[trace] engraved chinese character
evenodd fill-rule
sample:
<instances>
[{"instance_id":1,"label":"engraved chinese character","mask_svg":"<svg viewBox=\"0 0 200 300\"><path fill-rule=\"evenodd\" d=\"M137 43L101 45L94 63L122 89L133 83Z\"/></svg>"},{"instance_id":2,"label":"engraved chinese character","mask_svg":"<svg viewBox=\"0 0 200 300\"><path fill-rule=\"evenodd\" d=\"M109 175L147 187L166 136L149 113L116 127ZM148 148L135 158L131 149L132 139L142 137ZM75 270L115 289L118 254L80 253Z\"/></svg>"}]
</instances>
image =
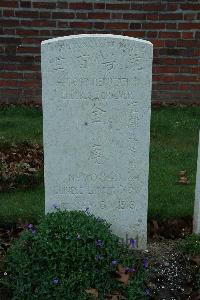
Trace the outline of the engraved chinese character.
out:
<instances>
[{"instance_id":1,"label":"engraved chinese character","mask_svg":"<svg viewBox=\"0 0 200 300\"><path fill-rule=\"evenodd\" d=\"M101 122L102 117L106 111L102 109L99 105L97 106L94 102L92 109L92 121L95 122Z\"/></svg>"},{"instance_id":2,"label":"engraved chinese character","mask_svg":"<svg viewBox=\"0 0 200 300\"><path fill-rule=\"evenodd\" d=\"M78 56L77 59L78 59L80 68L85 69L88 67L89 60L89 56L87 55L80 55L82 56Z\"/></svg>"}]
</instances>

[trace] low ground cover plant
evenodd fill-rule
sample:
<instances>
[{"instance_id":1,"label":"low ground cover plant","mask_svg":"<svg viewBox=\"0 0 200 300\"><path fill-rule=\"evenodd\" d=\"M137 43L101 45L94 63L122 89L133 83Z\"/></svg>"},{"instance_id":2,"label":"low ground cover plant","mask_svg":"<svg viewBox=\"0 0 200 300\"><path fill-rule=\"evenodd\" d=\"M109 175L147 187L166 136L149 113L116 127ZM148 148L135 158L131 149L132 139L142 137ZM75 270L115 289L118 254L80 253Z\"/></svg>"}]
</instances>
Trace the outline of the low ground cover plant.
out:
<instances>
[{"instance_id":1,"label":"low ground cover plant","mask_svg":"<svg viewBox=\"0 0 200 300\"><path fill-rule=\"evenodd\" d=\"M191 262L191 263L195 265L195 274L196 274L195 286L198 291L200 290L200 235L198 234L191 234L179 243L179 248L183 253L187 255ZM199 294L198 295L199 297Z\"/></svg>"},{"instance_id":2,"label":"low ground cover plant","mask_svg":"<svg viewBox=\"0 0 200 300\"><path fill-rule=\"evenodd\" d=\"M135 250L135 240L130 239L130 244L126 245L120 242L119 238L110 231L110 225L100 218L96 218L92 215L87 210L83 212L79 211L61 211L57 208L56 211L46 215L43 221L36 227L31 224L28 225L26 229L9 249L5 259L5 270L2 283L9 288L12 292L13 299L25 300L38 299L78 299L111 299L115 295L122 299L146 299L148 292L145 288L145 282L147 263L146 259L139 257Z\"/></svg>"}]
</instances>

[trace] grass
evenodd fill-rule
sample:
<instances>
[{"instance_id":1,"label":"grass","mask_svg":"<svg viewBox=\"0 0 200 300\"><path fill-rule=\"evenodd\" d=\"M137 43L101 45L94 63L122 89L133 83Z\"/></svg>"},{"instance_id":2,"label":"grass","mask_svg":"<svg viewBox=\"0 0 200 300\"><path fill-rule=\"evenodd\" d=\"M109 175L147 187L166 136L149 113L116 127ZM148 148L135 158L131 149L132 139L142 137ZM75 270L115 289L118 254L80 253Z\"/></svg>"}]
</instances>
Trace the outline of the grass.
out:
<instances>
[{"instance_id":1,"label":"grass","mask_svg":"<svg viewBox=\"0 0 200 300\"><path fill-rule=\"evenodd\" d=\"M1 106L0 111L0 147L2 147L6 144L17 144L25 142L39 143L40 145L42 142L42 113L41 109L37 108L17 107L8 107L2 108Z\"/></svg>"},{"instance_id":2,"label":"grass","mask_svg":"<svg viewBox=\"0 0 200 300\"><path fill-rule=\"evenodd\" d=\"M198 143L198 134L200 126L200 108L196 107L177 108L171 107L152 109L151 130L150 165L149 188L149 217L153 218L157 217L162 218L173 218L187 216L193 214L194 193L195 186L196 166ZM41 110L37 108L18 107L0 108L0 149L6 143L17 143L27 142L42 143L42 114ZM44 193L42 185L33 190L19 191L0 194L0 223L9 223L21 218L31 221L37 220L44 212ZM186 185L177 184L178 177L177 174L181 170L186 170L190 184Z\"/></svg>"},{"instance_id":3,"label":"grass","mask_svg":"<svg viewBox=\"0 0 200 300\"><path fill-rule=\"evenodd\" d=\"M33 189L11 192L7 192L1 193L0 200L0 225L7 224L11 224L15 223L19 220L25 221L36 223L44 214L44 189L42 185Z\"/></svg>"}]
</instances>

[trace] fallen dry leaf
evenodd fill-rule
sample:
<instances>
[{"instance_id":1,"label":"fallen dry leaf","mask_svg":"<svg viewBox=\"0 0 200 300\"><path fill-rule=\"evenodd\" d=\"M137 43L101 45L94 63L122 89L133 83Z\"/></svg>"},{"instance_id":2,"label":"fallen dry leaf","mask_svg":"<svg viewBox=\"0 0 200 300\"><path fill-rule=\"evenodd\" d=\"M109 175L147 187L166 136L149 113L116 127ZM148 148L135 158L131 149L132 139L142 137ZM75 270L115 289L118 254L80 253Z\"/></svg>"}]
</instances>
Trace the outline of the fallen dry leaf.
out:
<instances>
[{"instance_id":1,"label":"fallen dry leaf","mask_svg":"<svg viewBox=\"0 0 200 300\"><path fill-rule=\"evenodd\" d=\"M86 289L86 293L92 295L90 296L94 297L94 299L98 299L98 291L95 289L91 288L87 290Z\"/></svg>"},{"instance_id":2,"label":"fallen dry leaf","mask_svg":"<svg viewBox=\"0 0 200 300\"><path fill-rule=\"evenodd\" d=\"M184 171L180 171L178 174L178 176L182 176L181 177L186 175L186 170L182 170Z\"/></svg>"},{"instance_id":3,"label":"fallen dry leaf","mask_svg":"<svg viewBox=\"0 0 200 300\"><path fill-rule=\"evenodd\" d=\"M194 256L193 256L189 259L196 264L198 266L200 266L200 255L196 255Z\"/></svg>"},{"instance_id":4,"label":"fallen dry leaf","mask_svg":"<svg viewBox=\"0 0 200 300\"><path fill-rule=\"evenodd\" d=\"M113 291L111 295L107 295L106 298L106 300L127 300L127 298L121 295L122 294L117 291Z\"/></svg>"},{"instance_id":5,"label":"fallen dry leaf","mask_svg":"<svg viewBox=\"0 0 200 300\"><path fill-rule=\"evenodd\" d=\"M154 237L158 236L159 228L159 226L157 220L152 220L152 224L153 224L152 228L152 232L153 236Z\"/></svg>"},{"instance_id":6,"label":"fallen dry leaf","mask_svg":"<svg viewBox=\"0 0 200 300\"><path fill-rule=\"evenodd\" d=\"M126 285L128 285L128 281L130 276L130 273L126 272L125 268L123 266L119 265L118 267L118 271L116 271L117 275L118 275L120 276L116 279L119 281L125 284Z\"/></svg>"},{"instance_id":7,"label":"fallen dry leaf","mask_svg":"<svg viewBox=\"0 0 200 300\"><path fill-rule=\"evenodd\" d=\"M178 180L178 183L183 184L188 184L191 182L186 178L188 177L183 176L179 178L181 179Z\"/></svg>"}]
</instances>

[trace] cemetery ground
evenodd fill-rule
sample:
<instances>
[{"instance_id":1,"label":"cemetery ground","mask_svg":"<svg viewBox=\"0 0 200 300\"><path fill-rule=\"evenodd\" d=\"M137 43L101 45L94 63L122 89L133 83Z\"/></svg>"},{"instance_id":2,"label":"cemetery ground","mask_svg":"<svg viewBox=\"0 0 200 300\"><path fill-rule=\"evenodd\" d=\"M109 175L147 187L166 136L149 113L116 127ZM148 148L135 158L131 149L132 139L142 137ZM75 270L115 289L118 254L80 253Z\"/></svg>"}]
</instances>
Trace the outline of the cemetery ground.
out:
<instances>
[{"instance_id":1,"label":"cemetery ground","mask_svg":"<svg viewBox=\"0 0 200 300\"><path fill-rule=\"evenodd\" d=\"M149 186L149 208L148 212L149 224L149 251L147 255L149 261L150 281L148 286L153 294L158 294L152 299L194 299L198 299L199 294L193 293L194 285L193 275L200 263L200 247L195 246L196 240L191 241L185 251L193 259L194 267L177 249L177 241L191 232L192 216L193 212L198 140L198 136L200 125L200 107L156 107L152 109L151 128L150 163ZM37 223L44 215L43 157L42 146L42 112L40 108L34 107L14 107L0 107L0 151L1 155L0 184L1 193L0 200L0 240L4 241L1 247L8 248L13 236L16 237L25 223ZM177 268L177 276L173 277L174 268ZM8 233L7 229L12 229L12 234Z\"/></svg>"}]
</instances>

